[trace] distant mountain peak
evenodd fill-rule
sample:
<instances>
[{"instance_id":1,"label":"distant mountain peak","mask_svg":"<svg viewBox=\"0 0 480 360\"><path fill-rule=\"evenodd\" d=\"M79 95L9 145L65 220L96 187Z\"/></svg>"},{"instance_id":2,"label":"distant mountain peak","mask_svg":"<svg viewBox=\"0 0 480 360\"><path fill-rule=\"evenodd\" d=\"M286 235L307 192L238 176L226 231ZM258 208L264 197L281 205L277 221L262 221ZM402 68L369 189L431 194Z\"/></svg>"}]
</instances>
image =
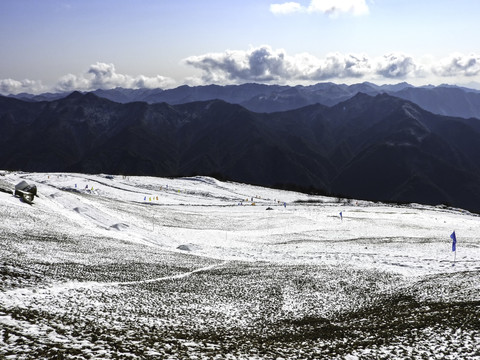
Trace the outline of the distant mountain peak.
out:
<instances>
[{"instance_id":1,"label":"distant mountain peak","mask_svg":"<svg viewBox=\"0 0 480 360\"><path fill-rule=\"evenodd\" d=\"M419 87L403 82L392 84L377 85L370 82L366 82L348 85L329 82L322 82L312 85L304 86L270 85L254 83L248 83L237 85L217 85L213 84L198 86L183 85L176 88L163 90L159 88L153 89L129 89L125 88L101 89L91 92L102 98L118 103L145 102L150 104L163 102L173 105L184 104L193 102L220 99L232 104L238 104L253 112L262 113L272 113L297 109L317 103L330 107L341 103L349 99L358 100L355 96L369 95L373 96L384 93L413 102L423 109L435 114L468 118L480 118L480 90L471 89L455 85L444 84L437 86L432 85ZM87 93L75 91L69 94L65 93L50 94L46 93L38 95L24 94L10 95L9 97L32 102L57 100L63 98L78 98Z\"/></svg>"},{"instance_id":2,"label":"distant mountain peak","mask_svg":"<svg viewBox=\"0 0 480 360\"><path fill-rule=\"evenodd\" d=\"M104 101L109 101L109 100L102 97L100 97L95 94L91 92L84 93L77 91L75 91L71 93L71 94L64 98L59 100L78 101L80 100L84 101L88 101L88 102L101 100Z\"/></svg>"},{"instance_id":3,"label":"distant mountain peak","mask_svg":"<svg viewBox=\"0 0 480 360\"><path fill-rule=\"evenodd\" d=\"M84 94L79 91L74 91L68 95L68 96L64 98L67 99L71 100L75 99L79 99L83 98Z\"/></svg>"}]
</instances>

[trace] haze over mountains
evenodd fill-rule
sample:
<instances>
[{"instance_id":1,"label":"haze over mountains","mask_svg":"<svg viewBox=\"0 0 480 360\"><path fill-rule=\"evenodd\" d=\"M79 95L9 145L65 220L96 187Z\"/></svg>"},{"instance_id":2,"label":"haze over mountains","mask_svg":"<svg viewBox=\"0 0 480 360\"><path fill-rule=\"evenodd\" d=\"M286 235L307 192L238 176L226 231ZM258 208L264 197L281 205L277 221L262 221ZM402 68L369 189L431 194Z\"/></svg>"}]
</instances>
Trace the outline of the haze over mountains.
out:
<instances>
[{"instance_id":1,"label":"haze over mountains","mask_svg":"<svg viewBox=\"0 0 480 360\"><path fill-rule=\"evenodd\" d=\"M480 91L472 89L446 85L437 86L415 87L406 83L379 86L368 82L350 85L329 83L320 83L309 86L288 86L253 84L234 85L224 86L214 85L190 87L185 85L174 89L129 89L119 88L107 90L98 89L92 92L96 95L116 102L125 103L139 101L150 103L164 102L174 105L197 101L204 101L218 99L234 104L239 104L248 109L255 112L276 112L296 109L301 107L318 103L329 106L335 105L352 97L360 92L371 95L385 93L411 101L428 111L441 115L480 118ZM11 97L31 101L49 101L67 97L69 93L48 93L36 95L22 93Z\"/></svg>"},{"instance_id":2,"label":"haze over mountains","mask_svg":"<svg viewBox=\"0 0 480 360\"><path fill-rule=\"evenodd\" d=\"M92 94L75 92L64 98L51 101L28 101L0 96L0 168L40 172L51 171L169 176L212 175L236 181L267 186L282 186L310 188L325 193L365 199L452 205L480 212L480 120L436 115L409 101L384 93L371 95L361 92L343 101L337 101L346 95L337 85L332 90L323 92L335 105L313 104L293 110L270 113L257 113L239 105L220 100L197 101L178 104L135 102L119 103ZM170 96L171 103L219 94L233 102L249 98L274 98L273 92L265 96L265 84L226 87L177 88L171 91L158 91L159 96ZM305 88L278 87L276 92L296 96ZM116 89L105 93L116 94L140 94L141 90ZM411 89L407 84L398 86L397 93ZM145 96L155 92L143 90ZM453 91L467 91L453 87ZM479 93L467 92L473 96Z\"/></svg>"}]
</instances>

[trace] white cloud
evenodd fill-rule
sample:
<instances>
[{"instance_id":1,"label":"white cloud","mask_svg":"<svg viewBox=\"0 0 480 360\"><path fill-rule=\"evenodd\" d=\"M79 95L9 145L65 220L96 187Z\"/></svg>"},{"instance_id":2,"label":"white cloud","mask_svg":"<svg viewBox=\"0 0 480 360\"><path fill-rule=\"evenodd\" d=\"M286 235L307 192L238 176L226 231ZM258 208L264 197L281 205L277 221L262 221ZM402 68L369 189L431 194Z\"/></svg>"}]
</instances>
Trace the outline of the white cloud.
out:
<instances>
[{"instance_id":1,"label":"white cloud","mask_svg":"<svg viewBox=\"0 0 480 360\"><path fill-rule=\"evenodd\" d=\"M415 62L413 58L404 54L396 53L398 54L389 54L384 56L378 60L376 68L376 73L386 78L405 78L411 75L418 74L419 66L415 64Z\"/></svg>"},{"instance_id":2,"label":"white cloud","mask_svg":"<svg viewBox=\"0 0 480 360\"><path fill-rule=\"evenodd\" d=\"M66 91L81 90L85 90L89 88L89 81L83 77L80 77L72 74L68 74L63 76L62 76L57 83L55 87L56 92L57 91Z\"/></svg>"},{"instance_id":3,"label":"white cloud","mask_svg":"<svg viewBox=\"0 0 480 360\"><path fill-rule=\"evenodd\" d=\"M129 83L130 86L131 79L124 75L116 73L114 65L110 63L111 64L97 62L96 64L92 64L89 69L87 73L87 80L90 88L95 89L103 89L114 88L120 86L123 84Z\"/></svg>"},{"instance_id":4,"label":"white cloud","mask_svg":"<svg viewBox=\"0 0 480 360\"><path fill-rule=\"evenodd\" d=\"M433 73L440 76L445 77L456 77L460 76L469 77L480 75L480 56L475 54L466 55L458 53L450 55L448 58L443 59L436 65L432 69Z\"/></svg>"},{"instance_id":5,"label":"white cloud","mask_svg":"<svg viewBox=\"0 0 480 360\"><path fill-rule=\"evenodd\" d=\"M27 79L19 81L12 79L0 79L0 94L6 94L4 95L23 93L21 92L36 93L41 92L47 90L40 81L29 80Z\"/></svg>"},{"instance_id":6,"label":"white cloud","mask_svg":"<svg viewBox=\"0 0 480 360\"><path fill-rule=\"evenodd\" d=\"M158 88L171 87L176 82L172 79L158 75L154 77L148 77L143 75L135 76L128 75L117 73L113 64L98 62L91 65L86 73L79 75L68 74L60 78L56 86L56 90L61 91L83 90L110 89L117 87L130 88Z\"/></svg>"},{"instance_id":7,"label":"white cloud","mask_svg":"<svg viewBox=\"0 0 480 360\"><path fill-rule=\"evenodd\" d=\"M366 0L311 0L309 6L304 6L296 2L288 2L280 4L270 4L270 11L275 14L279 15L302 12L311 13L322 13L334 18L339 16L341 14L350 14L356 16L365 15L369 13L369 9L365 1Z\"/></svg>"},{"instance_id":8,"label":"white cloud","mask_svg":"<svg viewBox=\"0 0 480 360\"><path fill-rule=\"evenodd\" d=\"M202 78L206 82L251 81L266 82L277 81L281 81L284 77L288 77L288 61L285 57L283 50L274 51L268 46L265 46L247 51L227 51L224 53L215 53L198 56L192 56L184 60L185 64L201 69L204 73Z\"/></svg>"},{"instance_id":9,"label":"white cloud","mask_svg":"<svg viewBox=\"0 0 480 360\"><path fill-rule=\"evenodd\" d=\"M359 79L364 78L371 80L379 78L400 79L421 75L419 70L423 68L414 62L413 58L403 54L392 54L379 58L371 59L365 55L333 53L328 54L325 58L318 58L310 54L301 54L290 56L283 50L275 50L268 46L263 46L245 51L228 51L224 53L214 53L190 57L184 60L185 63L203 71L202 79L204 83L239 83L252 81L270 83L292 83L296 82L333 80L344 79Z\"/></svg>"},{"instance_id":10,"label":"white cloud","mask_svg":"<svg viewBox=\"0 0 480 360\"><path fill-rule=\"evenodd\" d=\"M333 54L328 54L326 58L318 61L318 68L312 73L307 76L314 80L324 80L338 78L338 79L349 78L360 78L371 73L371 61L364 55L360 56L351 54L345 55L338 53L331 53Z\"/></svg>"},{"instance_id":11,"label":"white cloud","mask_svg":"<svg viewBox=\"0 0 480 360\"><path fill-rule=\"evenodd\" d=\"M307 9L300 4L295 2L286 2L288 3L278 4L271 4L270 7L270 11L275 14L278 15L283 15L298 12L304 11Z\"/></svg>"}]
</instances>

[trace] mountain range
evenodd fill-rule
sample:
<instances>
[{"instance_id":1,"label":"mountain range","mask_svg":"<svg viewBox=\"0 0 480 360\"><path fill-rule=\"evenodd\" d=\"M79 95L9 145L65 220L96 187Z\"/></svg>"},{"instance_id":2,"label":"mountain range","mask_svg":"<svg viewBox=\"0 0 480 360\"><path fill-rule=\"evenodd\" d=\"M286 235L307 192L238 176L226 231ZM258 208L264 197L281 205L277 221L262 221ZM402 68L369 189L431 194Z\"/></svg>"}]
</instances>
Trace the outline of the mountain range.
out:
<instances>
[{"instance_id":1,"label":"mountain range","mask_svg":"<svg viewBox=\"0 0 480 360\"><path fill-rule=\"evenodd\" d=\"M221 86L217 85L199 86L190 87L186 85L171 89L130 89L118 88L106 90L99 89L92 92L98 96L120 103L126 103L138 101L146 102L150 104L164 102L174 105L198 101L221 100L234 104L238 104L254 112L275 112L291 110L318 103L323 105L332 106L351 98L360 92L371 95L386 93L410 101L435 114L468 118L473 117L480 119L480 91L462 87L448 85L415 87L407 83L401 83L393 85L377 85L367 82L351 85L328 83L320 83L309 86L289 86L250 84ZM9 96L19 99L29 101L51 101L68 96L69 93L47 93L36 95L23 93Z\"/></svg>"},{"instance_id":2,"label":"mountain range","mask_svg":"<svg viewBox=\"0 0 480 360\"><path fill-rule=\"evenodd\" d=\"M372 96L361 92L332 106L313 104L298 109L272 113L256 113L240 105L218 100L197 101L179 104L137 102L119 103L88 93L73 92L66 97L51 101L28 101L0 96L0 169L46 172L71 172L173 176L210 175L240 182L271 186L310 189L326 194L372 200L445 204L480 212L480 120L436 115L409 101L383 93Z\"/></svg>"}]
</instances>

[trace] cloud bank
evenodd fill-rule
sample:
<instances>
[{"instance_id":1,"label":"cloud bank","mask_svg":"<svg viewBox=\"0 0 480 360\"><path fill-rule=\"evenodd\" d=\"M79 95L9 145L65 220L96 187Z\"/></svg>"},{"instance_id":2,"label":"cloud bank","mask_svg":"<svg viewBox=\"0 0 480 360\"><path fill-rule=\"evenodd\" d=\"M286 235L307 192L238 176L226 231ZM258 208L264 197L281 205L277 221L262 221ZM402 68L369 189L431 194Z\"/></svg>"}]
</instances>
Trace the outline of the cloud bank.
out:
<instances>
[{"instance_id":1,"label":"cloud bank","mask_svg":"<svg viewBox=\"0 0 480 360\"><path fill-rule=\"evenodd\" d=\"M283 15L295 13L306 13L310 14L315 13L322 13L334 18L342 14L350 14L354 16L359 16L369 14L369 9L365 1L366 0L311 0L309 6L304 6L299 3L295 2L276 3L270 5L270 11L276 15Z\"/></svg>"},{"instance_id":2,"label":"cloud bank","mask_svg":"<svg viewBox=\"0 0 480 360\"><path fill-rule=\"evenodd\" d=\"M408 54L400 53L392 53L377 57L370 57L364 54L353 54L331 53L320 59L308 53L290 55L281 49L273 49L267 45L247 50L229 50L222 53L212 53L189 57L183 60L186 64L202 71L200 83L214 83L223 84L253 82L288 84L327 81L361 80L383 82L391 80L408 81L423 79L434 82L456 81L461 83L467 81L480 81L480 55L472 54L467 55L456 53L445 58L436 60L416 59Z\"/></svg>"},{"instance_id":3,"label":"cloud bank","mask_svg":"<svg viewBox=\"0 0 480 360\"><path fill-rule=\"evenodd\" d=\"M256 82L270 82L283 83L299 81L315 81L368 78L369 80L382 79L406 79L412 77L420 77L425 75L424 67L416 62L412 57L401 53L389 54L379 58L370 59L367 55L331 53L321 59L309 54L288 55L284 50L275 50L268 46L262 46L245 51L227 51L223 53L214 53L189 57L183 61L187 64L203 71L202 81L207 83Z\"/></svg>"},{"instance_id":4,"label":"cloud bank","mask_svg":"<svg viewBox=\"0 0 480 360\"><path fill-rule=\"evenodd\" d=\"M86 73L79 75L68 74L60 78L55 88L58 91L84 90L86 91L100 89L111 89L116 87L129 88L159 88L170 87L176 82L172 79L158 75L154 77L149 77L141 75L137 76L133 76L117 73L113 64L98 62L91 65Z\"/></svg>"},{"instance_id":5,"label":"cloud bank","mask_svg":"<svg viewBox=\"0 0 480 360\"><path fill-rule=\"evenodd\" d=\"M458 54L453 54L449 57L441 61L434 69L434 74L444 77L453 77L460 76L471 77L475 76L480 75L480 56L475 54L465 55L456 53Z\"/></svg>"},{"instance_id":6,"label":"cloud bank","mask_svg":"<svg viewBox=\"0 0 480 360\"><path fill-rule=\"evenodd\" d=\"M46 91L46 87L42 85L41 81L35 81L26 79L21 81L19 81L12 79L0 79L0 94L16 94L24 92L29 93L37 93L41 92Z\"/></svg>"},{"instance_id":7,"label":"cloud bank","mask_svg":"<svg viewBox=\"0 0 480 360\"><path fill-rule=\"evenodd\" d=\"M404 79L410 76L417 76L421 77L424 75L420 65L416 64L413 58L404 54L399 53L397 54L390 54L383 57L375 60L376 64L376 74L386 78L390 78L394 79L397 78Z\"/></svg>"},{"instance_id":8,"label":"cloud bank","mask_svg":"<svg viewBox=\"0 0 480 360\"><path fill-rule=\"evenodd\" d=\"M272 48L266 45L246 50L230 50L218 53L210 53L186 58L181 62L200 71L199 77L184 79L178 83L188 83L192 85L217 84L222 85L252 82L276 84L309 84L326 81L339 82L355 82L368 81L380 83L394 83L398 81L422 82L422 84L443 82L460 84L480 82L480 55L456 53L442 59L433 60L429 58L416 59L408 54L394 53L372 58L364 54L353 54L331 53L319 58L308 53L289 55L285 50ZM171 78L160 76L149 77L142 75L134 76L118 73L113 64L98 62L91 65L85 73L79 75L69 74L63 76L52 86L44 86L41 81L29 80L0 79L0 93L5 95L25 92L35 94L48 91L65 92L76 90L87 91L99 89L111 89L116 87L129 88L170 88L176 85L176 81Z\"/></svg>"},{"instance_id":9,"label":"cloud bank","mask_svg":"<svg viewBox=\"0 0 480 360\"><path fill-rule=\"evenodd\" d=\"M24 92L35 94L48 91L61 92L67 92L76 90L85 91L92 91L98 89L110 89L118 87L135 89L142 88L171 88L177 83L171 78L158 75L153 77L150 77L142 75L134 76L123 74L117 72L114 65L110 63L97 62L91 65L85 73L79 75L69 74L63 76L51 87L44 86L40 81L26 80L19 81L12 79L0 79L0 94L16 94Z\"/></svg>"}]
</instances>

